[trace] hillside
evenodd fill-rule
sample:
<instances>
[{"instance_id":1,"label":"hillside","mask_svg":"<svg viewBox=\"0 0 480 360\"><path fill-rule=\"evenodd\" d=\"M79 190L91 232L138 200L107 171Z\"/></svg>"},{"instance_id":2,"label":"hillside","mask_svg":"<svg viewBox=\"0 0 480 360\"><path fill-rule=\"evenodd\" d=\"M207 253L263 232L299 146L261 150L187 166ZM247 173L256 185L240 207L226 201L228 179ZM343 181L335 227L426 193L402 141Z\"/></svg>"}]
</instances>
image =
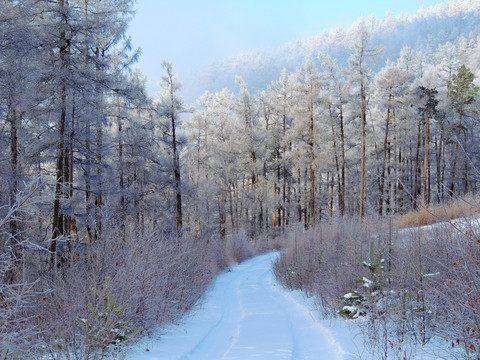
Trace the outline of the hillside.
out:
<instances>
[{"instance_id":1,"label":"hillside","mask_svg":"<svg viewBox=\"0 0 480 360\"><path fill-rule=\"evenodd\" d=\"M291 72L299 66L305 57L310 56L316 60L318 54L327 54L337 59L341 63L345 63L350 54L350 46L361 23L365 22L371 30L373 43L384 49L383 55L376 60L378 68L382 67L387 59L396 59L404 46L409 46L416 52L421 50L423 54L434 52L439 46L457 41L462 37L469 41L476 41L480 30L480 22L478 18L480 11L480 2L473 0L450 0L428 8L420 8L414 15L402 14L386 14L386 18L379 18L374 15L360 18L347 29L337 28L322 32L313 37L288 43L278 48L270 49L256 49L243 52L233 57L206 65L200 73L196 73L185 79L185 83L193 82L191 93L186 93L185 98L192 101L207 90L212 91L217 91L223 88L235 88L235 75L239 75L248 83L250 91L254 92L265 87L273 80L278 79L283 68Z\"/></svg>"}]
</instances>

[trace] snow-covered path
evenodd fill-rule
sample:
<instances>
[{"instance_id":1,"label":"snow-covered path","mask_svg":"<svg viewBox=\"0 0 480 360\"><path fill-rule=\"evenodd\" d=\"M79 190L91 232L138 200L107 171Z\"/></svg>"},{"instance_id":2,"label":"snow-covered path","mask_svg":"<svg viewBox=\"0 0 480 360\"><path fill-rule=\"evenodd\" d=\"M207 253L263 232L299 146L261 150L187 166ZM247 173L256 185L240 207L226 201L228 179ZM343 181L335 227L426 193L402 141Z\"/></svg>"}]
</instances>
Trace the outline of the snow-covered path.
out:
<instances>
[{"instance_id":1,"label":"snow-covered path","mask_svg":"<svg viewBox=\"0 0 480 360\"><path fill-rule=\"evenodd\" d=\"M256 257L234 267L231 272L226 272L218 276L211 289L206 295L201 306L197 309L179 325L168 328L158 340L151 338L143 340L125 357L130 360L200 359L212 360L217 359L302 359L329 360L344 359L348 356L329 330L316 320L315 316L298 297L294 296L275 282L272 270L272 261L279 255L273 252Z\"/></svg>"}]
</instances>

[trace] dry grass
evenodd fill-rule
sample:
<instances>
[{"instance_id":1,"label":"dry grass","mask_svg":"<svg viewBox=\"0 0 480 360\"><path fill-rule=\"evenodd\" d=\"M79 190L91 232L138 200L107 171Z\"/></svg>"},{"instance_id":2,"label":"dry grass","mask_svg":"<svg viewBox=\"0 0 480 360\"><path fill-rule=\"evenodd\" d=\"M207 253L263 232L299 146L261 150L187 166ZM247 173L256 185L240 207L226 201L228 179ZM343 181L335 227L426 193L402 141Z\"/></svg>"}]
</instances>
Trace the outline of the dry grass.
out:
<instances>
[{"instance_id":1,"label":"dry grass","mask_svg":"<svg viewBox=\"0 0 480 360\"><path fill-rule=\"evenodd\" d=\"M455 199L444 204L431 205L414 210L402 215L397 218L395 224L397 228L405 228L426 225L462 217L468 217L473 215L480 214L479 200L477 195L477 198L470 196L460 199Z\"/></svg>"}]
</instances>

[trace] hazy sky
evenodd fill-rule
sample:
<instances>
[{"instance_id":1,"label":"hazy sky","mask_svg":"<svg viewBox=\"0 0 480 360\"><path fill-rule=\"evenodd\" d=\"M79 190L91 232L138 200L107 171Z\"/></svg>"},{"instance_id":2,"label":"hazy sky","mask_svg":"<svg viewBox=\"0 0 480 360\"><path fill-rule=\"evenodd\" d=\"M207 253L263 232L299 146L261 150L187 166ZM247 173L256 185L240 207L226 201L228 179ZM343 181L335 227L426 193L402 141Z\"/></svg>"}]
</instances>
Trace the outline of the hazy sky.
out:
<instances>
[{"instance_id":1,"label":"hazy sky","mask_svg":"<svg viewBox=\"0 0 480 360\"><path fill-rule=\"evenodd\" d=\"M244 50L276 47L289 41L303 38L313 35L321 30L326 30L339 26L346 28L359 16L373 13L382 19L388 10L397 15L401 13L414 14L420 6L429 7L443 0L250 0L137 0L135 7L136 15L130 25L129 32L132 38L133 46L142 48L142 55L139 64L142 71L148 78L147 86L150 93L158 90L157 82L162 75L161 62L164 59L173 63L180 82L198 68L211 60L220 59L234 55Z\"/></svg>"}]
</instances>

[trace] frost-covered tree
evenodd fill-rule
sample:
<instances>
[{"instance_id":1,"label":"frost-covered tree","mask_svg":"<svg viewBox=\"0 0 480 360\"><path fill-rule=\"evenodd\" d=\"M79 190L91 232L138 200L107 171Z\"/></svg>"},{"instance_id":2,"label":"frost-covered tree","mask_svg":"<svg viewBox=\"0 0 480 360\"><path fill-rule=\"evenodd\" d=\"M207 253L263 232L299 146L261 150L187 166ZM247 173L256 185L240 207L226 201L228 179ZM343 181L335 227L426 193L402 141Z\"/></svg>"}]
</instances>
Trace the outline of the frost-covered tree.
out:
<instances>
[{"instance_id":1,"label":"frost-covered tree","mask_svg":"<svg viewBox=\"0 0 480 360\"><path fill-rule=\"evenodd\" d=\"M364 213L365 191L366 151L366 137L367 115L367 100L369 80L369 71L367 65L367 59L372 58L380 54L381 50L377 48L372 48L370 44L371 40L371 33L365 23L359 23L358 28L358 34L353 47L354 52L349 59L349 64L352 76L352 82L357 85L357 92L359 97L360 103L359 113L361 142L360 153L360 174L359 197L359 219L362 220Z\"/></svg>"},{"instance_id":2,"label":"frost-covered tree","mask_svg":"<svg viewBox=\"0 0 480 360\"><path fill-rule=\"evenodd\" d=\"M437 114L437 106L439 101L436 98L438 91L435 89L428 88L421 86L419 90L420 90L420 96L423 100L423 104L421 104L420 111L423 116L425 120L424 150L424 160L423 175L422 198L422 205L424 206L430 203L431 196L430 193L430 188L429 166L430 162L429 155L430 131L430 119L434 118Z\"/></svg>"},{"instance_id":3,"label":"frost-covered tree","mask_svg":"<svg viewBox=\"0 0 480 360\"><path fill-rule=\"evenodd\" d=\"M456 138L455 141L456 142L453 162L451 170L451 182L449 187L450 193L453 197L455 187L456 171L460 145L461 142L463 152L464 151L468 155L467 142L467 129L465 126L463 119L464 113L467 109L467 107L473 103L480 88L474 84L474 75L463 63L452 76L451 80L447 80L447 86L448 96L451 102L452 106L458 114L458 121L455 125L454 133ZM466 194L469 190L468 160L466 160L463 174L464 184L464 188L463 190ZM460 139L461 132L464 136Z\"/></svg>"},{"instance_id":4,"label":"frost-covered tree","mask_svg":"<svg viewBox=\"0 0 480 360\"><path fill-rule=\"evenodd\" d=\"M2 172L0 184L0 209L2 204L7 204L11 206L16 203L22 182L30 176L30 166L33 162L31 156L36 156L32 152L32 147L31 137L35 136L35 132L40 133L44 130L36 121L28 121L39 114L40 108L37 104L45 99L41 85L42 69L38 69L36 60L41 54L38 48L39 38L35 31L33 20L34 15L38 8L34 2L28 1L21 2L13 1L7 1L0 4L0 12L2 16L0 22L0 50L2 54L0 58L0 125L2 129L0 133L0 163L2 167ZM10 247L9 256L13 264L19 263L21 259L21 253L15 240L18 234L23 231L21 223L16 220L16 216L13 213L8 224L8 237L0 241L0 254ZM15 265L6 272L5 282L12 283L19 279ZM0 211L0 216L5 216L4 211Z\"/></svg>"},{"instance_id":5,"label":"frost-covered tree","mask_svg":"<svg viewBox=\"0 0 480 360\"><path fill-rule=\"evenodd\" d=\"M325 68L327 81L327 88L323 100L328 108L328 112L331 125L332 141L332 147L337 177L338 206L339 214L343 217L346 211L346 185L347 181L346 168L346 146L347 146L345 121L346 115L346 107L351 99L351 88L347 78L347 71L339 65L333 58L323 57L323 67Z\"/></svg>"},{"instance_id":6,"label":"frost-covered tree","mask_svg":"<svg viewBox=\"0 0 480 360\"><path fill-rule=\"evenodd\" d=\"M274 217L273 226L281 227L283 231L290 220L290 210L288 204L290 196L290 189L292 185L292 167L288 159L288 154L291 149L291 143L288 138L287 134L292 124L292 119L291 110L294 104L293 83L292 75L291 77L284 68L279 79L271 83L267 89L267 94L269 114L269 121L267 125L267 129L266 143L269 148L267 150L271 155L270 159L267 159L268 164L272 166L271 172L274 179Z\"/></svg>"},{"instance_id":7,"label":"frost-covered tree","mask_svg":"<svg viewBox=\"0 0 480 360\"><path fill-rule=\"evenodd\" d=\"M295 147L298 158L296 164L297 180L296 189L297 195L298 217L300 222L303 217L305 227L315 224L317 215L321 210L319 205L317 209L316 201L317 193L317 186L320 181L319 177L317 173L319 169L318 162L318 146L319 122L320 100L320 91L323 85L323 80L314 63L311 58L307 58L295 74L294 92L295 96L295 102L293 118L293 127Z\"/></svg>"},{"instance_id":8,"label":"frost-covered tree","mask_svg":"<svg viewBox=\"0 0 480 360\"><path fill-rule=\"evenodd\" d=\"M395 131L398 127L397 123L397 119L409 106L411 102L411 85L413 81L413 72L404 67L398 63L387 62L386 66L377 74L375 82L375 103L380 116L384 119L384 123L376 125L383 131L381 144L376 145L376 156L378 164L378 211L379 215L392 212L392 192L391 186L395 182L392 177L398 174L392 174L392 170L397 168L396 159L394 152L394 148L400 137Z\"/></svg>"},{"instance_id":9,"label":"frost-covered tree","mask_svg":"<svg viewBox=\"0 0 480 360\"><path fill-rule=\"evenodd\" d=\"M208 91L197 100L198 108L184 124L190 146L186 150L185 155L187 159L188 172L194 191L192 204L185 206L189 209L188 216L192 217L191 221L195 237L213 233L214 217L215 191L217 190L217 186L212 185L212 180L216 178L213 172L214 166L212 159L215 154L215 149L212 145L215 123L218 120L217 115L217 110L214 105L216 96Z\"/></svg>"},{"instance_id":10,"label":"frost-covered tree","mask_svg":"<svg viewBox=\"0 0 480 360\"><path fill-rule=\"evenodd\" d=\"M181 178L180 155L178 129L180 125L180 114L186 111L183 104L183 100L178 94L181 84L177 81L176 76L173 71L173 64L163 60L162 64L165 74L162 78L160 84L164 91L157 95L157 110L160 117L165 121L164 128L165 140L171 150L172 158L173 185L175 196L176 220L176 228L177 236L180 237L182 232L183 219L182 212L182 187Z\"/></svg>"}]
</instances>

